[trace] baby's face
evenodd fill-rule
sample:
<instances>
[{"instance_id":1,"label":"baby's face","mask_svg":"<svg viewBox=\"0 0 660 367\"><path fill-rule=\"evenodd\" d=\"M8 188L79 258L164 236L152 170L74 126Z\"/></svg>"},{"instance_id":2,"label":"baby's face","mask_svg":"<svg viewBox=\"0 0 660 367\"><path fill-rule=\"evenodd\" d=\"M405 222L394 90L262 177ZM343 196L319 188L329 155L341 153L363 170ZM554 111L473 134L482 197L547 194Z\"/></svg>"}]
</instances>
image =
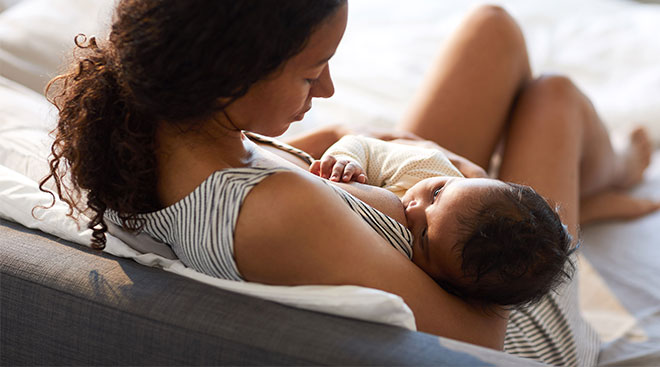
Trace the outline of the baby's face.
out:
<instances>
[{"instance_id":1,"label":"baby's face","mask_svg":"<svg viewBox=\"0 0 660 367\"><path fill-rule=\"evenodd\" d=\"M457 216L478 205L495 190L505 188L506 184L498 180L454 177L435 177L421 181L409 189L402 198L408 227L413 235L413 262L433 278L450 279L459 279L462 274L460 266L460 249L454 247L459 234L459 224Z\"/></svg>"}]
</instances>

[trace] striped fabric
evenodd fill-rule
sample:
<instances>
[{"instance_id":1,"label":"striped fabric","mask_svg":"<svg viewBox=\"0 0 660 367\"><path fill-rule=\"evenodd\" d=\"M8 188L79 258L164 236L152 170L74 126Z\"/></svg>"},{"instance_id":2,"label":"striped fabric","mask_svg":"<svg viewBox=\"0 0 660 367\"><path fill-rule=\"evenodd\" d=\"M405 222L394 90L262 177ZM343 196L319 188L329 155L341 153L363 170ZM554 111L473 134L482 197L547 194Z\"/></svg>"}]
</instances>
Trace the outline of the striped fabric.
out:
<instances>
[{"instance_id":1,"label":"striped fabric","mask_svg":"<svg viewBox=\"0 0 660 367\"><path fill-rule=\"evenodd\" d=\"M578 306L578 272L572 280L566 283L555 292L545 295L540 302L529 308L511 311L506 333L504 349L508 353L536 360L554 366L596 366L600 345L599 339L594 329L583 319Z\"/></svg>"},{"instance_id":2,"label":"striped fabric","mask_svg":"<svg viewBox=\"0 0 660 367\"><path fill-rule=\"evenodd\" d=\"M214 172L204 182L185 198L171 206L155 212L139 215L146 222L142 230L159 241L169 244L179 259L188 266L202 273L220 278L239 281L243 280L234 261L233 235L241 205L252 188L271 174L289 170L281 168L236 168ZM412 258L412 235L406 227L339 188L330 185L350 207L358 214L378 233L406 257ZM105 218L119 226L121 222L116 212L108 209Z\"/></svg>"},{"instance_id":3,"label":"striped fabric","mask_svg":"<svg viewBox=\"0 0 660 367\"><path fill-rule=\"evenodd\" d=\"M507 327L504 350L509 353L543 362L550 365L563 366L577 366L577 360L574 337L565 316L552 295L546 295L541 302L534 307L526 310L517 310L511 313Z\"/></svg>"},{"instance_id":4,"label":"striped fabric","mask_svg":"<svg viewBox=\"0 0 660 367\"><path fill-rule=\"evenodd\" d=\"M361 216L380 236L386 240L397 250L410 259L412 259L412 234L407 228L395 220L377 210L345 191L331 184L327 184L331 187L339 194L352 210Z\"/></svg>"},{"instance_id":5,"label":"striped fabric","mask_svg":"<svg viewBox=\"0 0 660 367\"><path fill-rule=\"evenodd\" d=\"M294 147L290 145L269 137L261 135L247 131L242 131L250 140L269 145L273 146L279 149L290 153L296 156L301 159L308 164L311 165L314 159L311 155L304 151Z\"/></svg>"}]
</instances>

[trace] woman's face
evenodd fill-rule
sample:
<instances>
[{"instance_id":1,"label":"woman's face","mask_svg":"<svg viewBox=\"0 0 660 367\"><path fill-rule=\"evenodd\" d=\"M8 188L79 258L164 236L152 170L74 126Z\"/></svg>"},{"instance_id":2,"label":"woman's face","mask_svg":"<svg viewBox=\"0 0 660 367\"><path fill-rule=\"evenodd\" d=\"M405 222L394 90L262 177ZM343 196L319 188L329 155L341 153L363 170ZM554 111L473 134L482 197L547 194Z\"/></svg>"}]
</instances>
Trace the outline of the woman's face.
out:
<instances>
[{"instance_id":1,"label":"woman's face","mask_svg":"<svg viewBox=\"0 0 660 367\"><path fill-rule=\"evenodd\" d=\"M305 114L312 107L312 99L317 97L328 98L334 94L334 87L331 79L328 61L333 56L344 33L346 27L348 7L344 4L338 11L321 24L310 37L306 46L301 52L287 61L282 68L269 77L254 84L245 95L226 108L225 112L236 128L270 136L278 136L285 132L292 122L302 120Z\"/></svg>"}]
</instances>

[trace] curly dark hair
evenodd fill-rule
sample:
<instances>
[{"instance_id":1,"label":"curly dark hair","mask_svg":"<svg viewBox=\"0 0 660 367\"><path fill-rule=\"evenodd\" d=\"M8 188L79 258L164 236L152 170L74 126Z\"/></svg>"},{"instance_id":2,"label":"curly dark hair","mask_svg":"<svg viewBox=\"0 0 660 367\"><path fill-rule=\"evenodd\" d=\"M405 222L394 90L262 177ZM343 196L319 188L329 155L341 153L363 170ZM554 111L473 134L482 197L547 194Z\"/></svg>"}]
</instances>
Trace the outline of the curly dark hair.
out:
<instances>
[{"instance_id":1,"label":"curly dark hair","mask_svg":"<svg viewBox=\"0 0 660 367\"><path fill-rule=\"evenodd\" d=\"M545 295L572 277L575 266L569 256L576 250L571 247L573 240L557 213L544 198L528 186L507 182L505 189L492 189L492 195L459 217L459 240L454 247L460 255L463 277L459 279L436 279L436 282L449 292L475 304L487 307L494 305L507 306L511 308L521 308L538 302Z\"/></svg>"},{"instance_id":2,"label":"curly dark hair","mask_svg":"<svg viewBox=\"0 0 660 367\"><path fill-rule=\"evenodd\" d=\"M136 231L143 225L136 215L161 208L156 194L157 174L155 134L159 122L173 123L181 127L194 128L196 122L212 116L245 94L253 84L275 72L289 59L302 51L314 30L347 0L238 1L233 0L121 0L116 8L115 17L108 40L102 42L80 35L75 38L74 62L70 71L53 79L46 89L47 98L59 109L59 119L51 151L50 174L40 182L42 190L46 182L53 178L58 196L74 210L90 215L88 227L93 230L92 248L104 249L107 227L102 216L108 208L118 212L125 228Z\"/></svg>"}]
</instances>

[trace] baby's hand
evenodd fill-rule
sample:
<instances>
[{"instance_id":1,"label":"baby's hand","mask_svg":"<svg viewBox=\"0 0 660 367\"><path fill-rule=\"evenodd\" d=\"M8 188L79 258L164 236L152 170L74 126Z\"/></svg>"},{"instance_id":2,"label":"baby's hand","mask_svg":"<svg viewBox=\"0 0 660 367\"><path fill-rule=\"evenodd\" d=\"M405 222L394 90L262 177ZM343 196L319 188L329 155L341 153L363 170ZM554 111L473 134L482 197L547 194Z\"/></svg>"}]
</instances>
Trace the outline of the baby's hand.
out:
<instances>
[{"instance_id":1,"label":"baby's hand","mask_svg":"<svg viewBox=\"0 0 660 367\"><path fill-rule=\"evenodd\" d=\"M366 183L367 178L363 169L359 163L351 159L344 158L338 159L331 155L325 155L319 160L315 160L310 166L310 172L323 178L338 182L346 182L355 181L361 183Z\"/></svg>"}]
</instances>

